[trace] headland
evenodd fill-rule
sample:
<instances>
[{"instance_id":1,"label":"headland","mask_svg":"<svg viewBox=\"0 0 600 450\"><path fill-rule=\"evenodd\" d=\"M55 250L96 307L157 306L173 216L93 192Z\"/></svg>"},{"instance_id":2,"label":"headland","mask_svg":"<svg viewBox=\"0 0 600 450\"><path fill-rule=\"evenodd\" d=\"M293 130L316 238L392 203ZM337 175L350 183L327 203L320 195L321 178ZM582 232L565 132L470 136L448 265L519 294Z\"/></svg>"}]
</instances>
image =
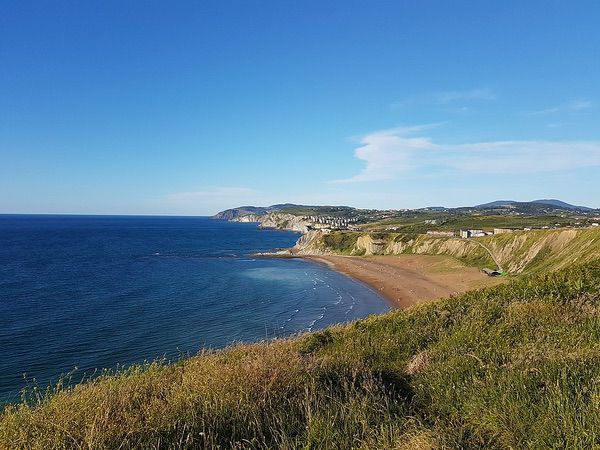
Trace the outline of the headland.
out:
<instances>
[{"instance_id":1,"label":"headland","mask_svg":"<svg viewBox=\"0 0 600 450\"><path fill-rule=\"evenodd\" d=\"M265 208L243 207L219 213L215 218L244 222L257 222L261 228L284 229L302 233L294 247L262 255L272 257L300 257L325 264L331 268L369 285L396 307L402 308L433 299L462 293L472 289L500 284L509 278L488 275L519 275L523 273L547 272L600 257L600 212L587 209L564 209L551 205L533 203L521 205L495 205L470 208L396 211L358 210L348 207L314 207L284 204Z\"/></svg>"}]
</instances>

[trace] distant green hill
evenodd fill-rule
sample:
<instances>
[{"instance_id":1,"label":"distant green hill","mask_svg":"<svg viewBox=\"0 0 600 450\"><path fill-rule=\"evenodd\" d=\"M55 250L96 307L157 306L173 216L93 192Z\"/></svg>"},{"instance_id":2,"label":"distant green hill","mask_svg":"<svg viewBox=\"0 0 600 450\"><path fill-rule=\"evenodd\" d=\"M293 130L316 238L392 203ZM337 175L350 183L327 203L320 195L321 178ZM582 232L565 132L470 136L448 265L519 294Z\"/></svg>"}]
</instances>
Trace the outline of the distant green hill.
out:
<instances>
[{"instance_id":1,"label":"distant green hill","mask_svg":"<svg viewBox=\"0 0 600 450\"><path fill-rule=\"evenodd\" d=\"M534 206L540 205L541 206L552 207L568 210L589 211L593 209L589 207L573 205L557 199L540 199L527 202L519 202L511 200L499 200L475 206L475 208L481 209L505 207L510 206L516 207Z\"/></svg>"},{"instance_id":2,"label":"distant green hill","mask_svg":"<svg viewBox=\"0 0 600 450\"><path fill-rule=\"evenodd\" d=\"M278 449L467 449L541 448L593 449L600 443L600 326L600 260L556 272L524 277L507 284L425 304L287 340L251 345L242 345L218 352L211 352L170 365L151 364L44 395L36 391L30 393L28 403L7 407L0 417L0 449L189 449L193 448Z\"/></svg>"},{"instance_id":3,"label":"distant green hill","mask_svg":"<svg viewBox=\"0 0 600 450\"><path fill-rule=\"evenodd\" d=\"M430 214L434 217L463 215L467 217L476 217L482 214L491 215L509 212L513 216L523 214L533 216L556 216L600 212L589 207L573 205L556 199L541 199L528 202L519 202L511 200L499 200L475 206L468 206L453 208L449 208L442 206L433 206L410 210L382 210L362 209L346 206L335 206L301 205L289 203L277 204L265 207L249 206L243 206L219 212L214 217L220 219L230 220L246 215L261 215L273 212L281 212L304 216L317 215L326 215L340 217L361 217L365 223L380 213L385 213L389 216L406 219L412 215L421 216ZM519 220L518 216L513 218Z\"/></svg>"},{"instance_id":4,"label":"distant green hill","mask_svg":"<svg viewBox=\"0 0 600 450\"><path fill-rule=\"evenodd\" d=\"M214 215L213 218L218 219L230 220L247 215L261 215L278 212L299 215L324 215L343 216L361 211L347 206L317 206L301 205L288 203L277 204L266 207L247 206L243 206L222 211Z\"/></svg>"}]
</instances>

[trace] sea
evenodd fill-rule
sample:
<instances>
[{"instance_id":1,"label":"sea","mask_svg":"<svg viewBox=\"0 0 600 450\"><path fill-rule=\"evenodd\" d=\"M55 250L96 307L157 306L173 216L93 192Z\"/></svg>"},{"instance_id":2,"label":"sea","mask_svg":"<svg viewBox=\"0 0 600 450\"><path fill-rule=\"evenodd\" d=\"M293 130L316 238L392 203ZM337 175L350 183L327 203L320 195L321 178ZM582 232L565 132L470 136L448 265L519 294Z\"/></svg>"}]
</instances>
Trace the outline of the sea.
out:
<instances>
[{"instance_id":1,"label":"sea","mask_svg":"<svg viewBox=\"0 0 600 450\"><path fill-rule=\"evenodd\" d=\"M287 336L388 311L391 306L370 287L319 264L301 259L256 257L252 254L292 246L300 235L293 232L261 229L253 223L235 223L203 217L0 215L0 404L19 400L22 390L43 389L63 378L77 381L106 370L159 359L174 360L194 354L204 348L220 348L239 342L250 342Z\"/></svg>"}]
</instances>

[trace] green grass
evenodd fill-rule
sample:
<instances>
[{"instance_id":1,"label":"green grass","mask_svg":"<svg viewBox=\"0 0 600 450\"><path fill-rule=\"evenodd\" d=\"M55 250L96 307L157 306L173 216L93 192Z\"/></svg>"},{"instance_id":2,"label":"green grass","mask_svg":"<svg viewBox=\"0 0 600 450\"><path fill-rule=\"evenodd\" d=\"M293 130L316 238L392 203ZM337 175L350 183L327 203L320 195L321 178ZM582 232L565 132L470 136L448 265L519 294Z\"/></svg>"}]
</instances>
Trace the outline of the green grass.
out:
<instances>
[{"instance_id":1,"label":"green grass","mask_svg":"<svg viewBox=\"0 0 600 450\"><path fill-rule=\"evenodd\" d=\"M350 232L345 232L336 231L326 234L322 237L322 241L325 246L331 249L335 249L335 251L341 254L350 254L352 253L360 233Z\"/></svg>"},{"instance_id":2,"label":"green grass","mask_svg":"<svg viewBox=\"0 0 600 450\"><path fill-rule=\"evenodd\" d=\"M0 417L0 448L39 449L97 449L262 448L309 449L544 448L591 449L600 445L600 260L553 273L519 278L506 285L480 290L287 340L239 346L190 358L173 365L153 364L102 377L74 387L65 387L6 409Z\"/></svg>"},{"instance_id":3,"label":"green grass","mask_svg":"<svg viewBox=\"0 0 600 450\"><path fill-rule=\"evenodd\" d=\"M480 215L464 214L422 213L405 217L388 219L362 226L367 231L374 231L389 228L396 228L398 232L407 233L424 233L429 230L457 231L462 228L481 229L491 230L495 228L512 228L537 227L561 225L566 227L582 220L577 218L546 215L517 216L507 215ZM423 223L428 219L437 219L440 224L433 225Z\"/></svg>"},{"instance_id":4,"label":"green grass","mask_svg":"<svg viewBox=\"0 0 600 450\"><path fill-rule=\"evenodd\" d=\"M600 258L600 229L596 228L578 229L540 230L504 234L476 239L488 247L501 262L502 267L513 273L522 271L535 272L550 271L598 258Z\"/></svg>"},{"instance_id":5,"label":"green grass","mask_svg":"<svg viewBox=\"0 0 600 450\"><path fill-rule=\"evenodd\" d=\"M478 267L495 267L496 263L485 248L489 249L504 270L511 274L550 271L567 266L600 258L600 228L595 227L577 229L573 228L522 231L472 239L451 238L426 235L389 232L334 232L321 238L322 248L329 252L347 255L361 255L365 253L364 240L358 241L359 237L369 237L379 243L373 252L377 254L413 254L444 255L453 257L468 265Z\"/></svg>"}]
</instances>

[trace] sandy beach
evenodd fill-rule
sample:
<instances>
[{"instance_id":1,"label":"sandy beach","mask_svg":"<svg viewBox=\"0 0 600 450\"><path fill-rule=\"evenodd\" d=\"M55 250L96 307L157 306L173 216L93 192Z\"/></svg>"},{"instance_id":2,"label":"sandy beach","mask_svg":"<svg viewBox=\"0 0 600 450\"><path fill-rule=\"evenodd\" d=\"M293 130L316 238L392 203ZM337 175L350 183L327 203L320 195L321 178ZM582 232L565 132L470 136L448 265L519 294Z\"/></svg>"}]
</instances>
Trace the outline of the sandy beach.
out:
<instances>
[{"instance_id":1,"label":"sandy beach","mask_svg":"<svg viewBox=\"0 0 600 450\"><path fill-rule=\"evenodd\" d=\"M395 306L399 308L403 308L429 300L461 293L476 288L500 284L507 279L496 277L489 277L476 268L465 266L453 258L441 256L415 255L401 255L397 256L376 256L368 257L346 256L309 256L304 258L326 264L335 270L365 283L375 289Z\"/></svg>"}]
</instances>

